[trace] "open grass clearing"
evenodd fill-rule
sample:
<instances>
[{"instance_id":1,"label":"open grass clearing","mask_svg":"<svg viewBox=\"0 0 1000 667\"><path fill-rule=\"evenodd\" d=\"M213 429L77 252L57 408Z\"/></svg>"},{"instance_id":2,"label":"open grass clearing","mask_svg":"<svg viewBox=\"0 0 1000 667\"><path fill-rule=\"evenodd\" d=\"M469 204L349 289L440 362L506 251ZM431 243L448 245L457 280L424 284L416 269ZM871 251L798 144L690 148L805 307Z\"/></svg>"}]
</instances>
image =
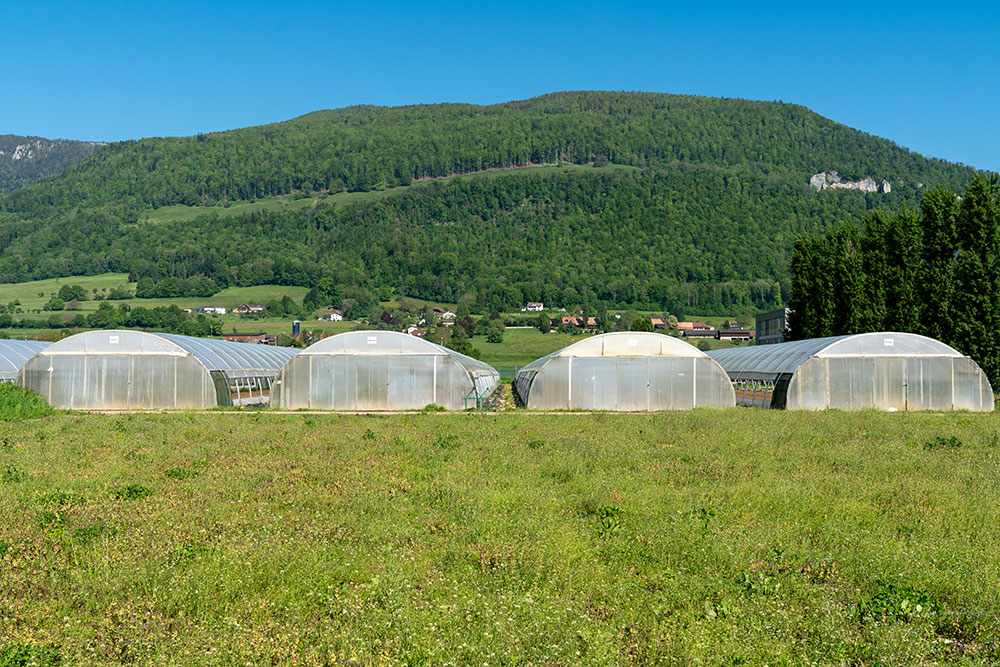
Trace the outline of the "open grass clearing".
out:
<instances>
[{"instance_id":1,"label":"open grass clearing","mask_svg":"<svg viewBox=\"0 0 1000 667\"><path fill-rule=\"evenodd\" d=\"M747 409L698 411L644 415L562 414L340 416L258 413L232 420L216 414L62 415L3 424L0 452L0 653L18 651L39 661L55 655L70 664L654 664L990 664L1000 660L1000 532L994 510L1000 476L1000 414L791 413ZM926 444L953 437L960 445L937 449Z\"/></svg>"},{"instance_id":2,"label":"open grass clearing","mask_svg":"<svg viewBox=\"0 0 1000 667\"><path fill-rule=\"evenodd\" d=\"M190 220L207 213L213 213L222 217L233 217L259 211L292 211L315 207L319 205L345 205L368 202L422 187L433 182L445 182L463 178L494 178L511 174L538 175L550 175L576 172L633 170L637 168L624 165L610 165L603 167L595 167L588 165L562 164L544 166L493 170L471 174L446 177L417 182L408 186L400 186L376 191L309 194L300 193L259 199L254 201L237 200L211 206L197 206L175 205L144 211L139 217L140 222L156 224Z\"/></svg>"}]
</instances>

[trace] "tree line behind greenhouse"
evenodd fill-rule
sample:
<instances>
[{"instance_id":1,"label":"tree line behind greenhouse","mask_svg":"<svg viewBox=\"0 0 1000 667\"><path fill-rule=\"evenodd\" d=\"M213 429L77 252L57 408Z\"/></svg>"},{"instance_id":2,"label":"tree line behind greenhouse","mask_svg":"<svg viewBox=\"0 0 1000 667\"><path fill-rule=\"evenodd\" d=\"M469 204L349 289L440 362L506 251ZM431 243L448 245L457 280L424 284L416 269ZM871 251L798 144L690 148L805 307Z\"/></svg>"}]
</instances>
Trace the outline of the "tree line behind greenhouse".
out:
<instances>
[{"instance_id":1,"label":"tree line behind greenhouse","mask_svg":"<svg viewBox=\"0 0 1000 667\"><path fill-rule=\"evenodd\" d=\"M797 239L791 265L793 271L790 329L798 339L877 331L897 331L918 333L943 341L977 361L994 385L1000 383L1000 187L996 174L977 175L959 198L953 189L938 186L924 195L919 211L906 209L891 215L879 211L866 216L862 224L845 224L819 237L804 237Z\"/></svg>"}]
</instances>

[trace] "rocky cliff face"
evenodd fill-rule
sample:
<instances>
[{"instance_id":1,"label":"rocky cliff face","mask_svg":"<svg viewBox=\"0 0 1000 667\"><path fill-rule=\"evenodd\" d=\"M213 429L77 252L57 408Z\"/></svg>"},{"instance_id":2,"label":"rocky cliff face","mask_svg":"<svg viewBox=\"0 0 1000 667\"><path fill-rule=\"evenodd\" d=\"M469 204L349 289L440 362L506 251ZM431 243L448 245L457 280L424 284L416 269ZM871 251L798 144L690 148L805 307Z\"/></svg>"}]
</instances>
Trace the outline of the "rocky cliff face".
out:
<instances>
[{"instance_id":1,"label":"rocky cliff face","mask_svg":"<svg viewBox=\"0 0 1000 667\"><path fill-rule=\"evenodd\" d=\"M69 166L88 156L104 143L46 139L39 137L28 137L13 135L0 135L0 193L8 191L34 183L44 178L56 175Z\"/></svg>"},{"instance_id":2,"label":"rocky cliff face","mask_svg":"<svg viewBox=\"0 0 1000 667\"><path fill-rule=\"evenodd\" d=\"M887 193L891 191L891 187L888 181L884 179L880 185L871 177L866 177L857 181L845 181L836 170L814 174L809 180L809 184L818 190L831 189L851 189L869 192L874 192Z\"/></svg>"}]
</instances>

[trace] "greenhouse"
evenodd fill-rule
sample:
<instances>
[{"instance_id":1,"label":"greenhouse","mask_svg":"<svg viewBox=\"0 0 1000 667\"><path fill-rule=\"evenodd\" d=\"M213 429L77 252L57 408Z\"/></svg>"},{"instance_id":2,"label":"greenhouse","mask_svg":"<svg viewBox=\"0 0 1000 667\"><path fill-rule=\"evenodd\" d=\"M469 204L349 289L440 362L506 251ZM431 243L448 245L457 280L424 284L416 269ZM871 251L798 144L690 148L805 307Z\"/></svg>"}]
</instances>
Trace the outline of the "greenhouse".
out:
<instances>
[{"instance_id":1,"label":"greenhouse","mask_svg":"<svg viewBox=\"0 0 1000 667\"><path fill-rule=\"evenodd\" d=\"M0 339L0 382L15 382L18 373L26 361L37 353L49 346L50 342L23 340Z\"/></svg>"},{"instance_id":2,"label":"greenhouse","mask_svg":"<svg viewBox=\"0 0 1000 667\"><path fill-rule=\"evenodd\" d=\"M18 375L17 383L38 392L54 407L69 409L127 409L206 408L221 406L267 404L272 380L287 360L297 354L295 349L167 334L125 330L87 331L67 337L40 351L25 364Z\"/></svg>"},{"instance_id":3,"label":"greenhouse","mask_svg":"<svg viewBox=\"0 0 1000 667\"><path fill-rule=\"evenodd\" d=\"M944 343L931 338L909 333L881 332L805 340L768 345L710 351L709 355L721 364L731 378L738 404L750 406L811 410L825 409L938 410L992 411L994 404L993 392L986 376L974 361Z\"/></svg>"},{"instance_id":4,"label":"greenhouse","mask_svg":"<svg viewBox=\"0 0 1000 667\"><path fill-rule=\"evenodd\" d=\"M489 365L412 335L387 331L358 331L339 334L317 342L289 361L281 371L274 388L274 404L284 409L363 410L394 410L421 409L432 403L452 410L475 407L492 394L499 383L499 373Z\"/></svg>"},{"instance_id":5,"label":"greenhouse","mask_svg":"<svg viewBox=\"0 0 1000 667\"><path fill-rule=\"evenodd\" d=\"M633 411L689 409L695 407L733 407L735 403L733 389L723 369L703 352L678 338L656 333L616 332L589 337L537 360L519 370L514 381L515 394L521 404L532 409L584 409Z\"/></svg>"}]
</instances>

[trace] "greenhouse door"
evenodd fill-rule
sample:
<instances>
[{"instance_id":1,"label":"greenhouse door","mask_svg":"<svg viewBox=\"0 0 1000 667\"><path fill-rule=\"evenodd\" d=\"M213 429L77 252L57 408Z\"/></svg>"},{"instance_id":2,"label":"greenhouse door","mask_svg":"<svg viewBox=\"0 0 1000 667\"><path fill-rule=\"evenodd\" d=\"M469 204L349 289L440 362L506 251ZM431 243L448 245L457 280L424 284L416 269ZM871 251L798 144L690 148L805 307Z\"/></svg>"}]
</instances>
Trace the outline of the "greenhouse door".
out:
<instances>
[{"instance_id":1,"label":"greenhouse door","mask_svg":"<svg viewBox=\"0 0 1000 667\"><path fill-rule=\"evenodd\" d=\"M885 410L907 410L907 388L906 359L902 357L874 357L873 362L873 373L875 408Z\"/></svg>"}]
</instances>

